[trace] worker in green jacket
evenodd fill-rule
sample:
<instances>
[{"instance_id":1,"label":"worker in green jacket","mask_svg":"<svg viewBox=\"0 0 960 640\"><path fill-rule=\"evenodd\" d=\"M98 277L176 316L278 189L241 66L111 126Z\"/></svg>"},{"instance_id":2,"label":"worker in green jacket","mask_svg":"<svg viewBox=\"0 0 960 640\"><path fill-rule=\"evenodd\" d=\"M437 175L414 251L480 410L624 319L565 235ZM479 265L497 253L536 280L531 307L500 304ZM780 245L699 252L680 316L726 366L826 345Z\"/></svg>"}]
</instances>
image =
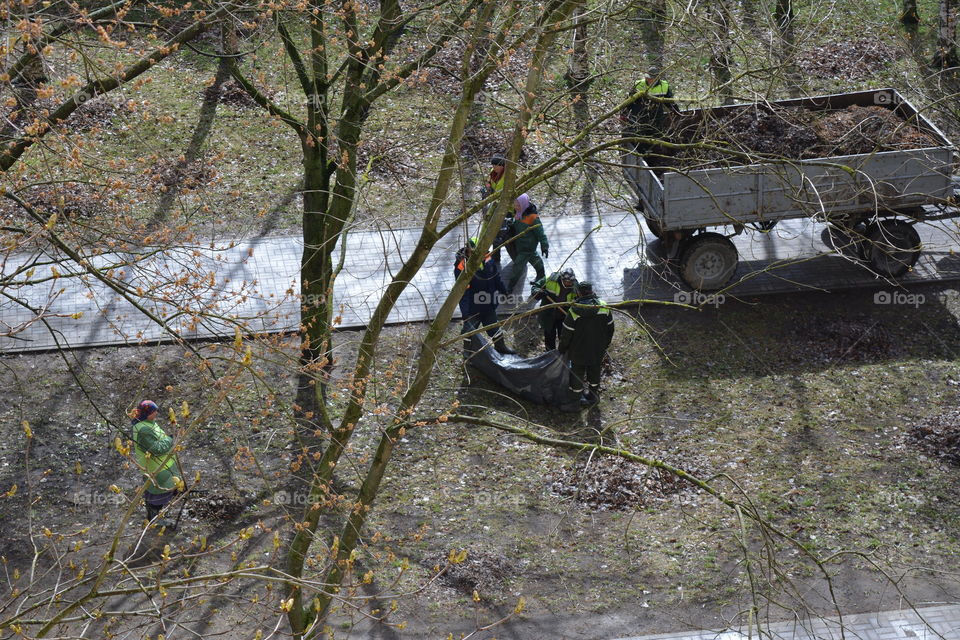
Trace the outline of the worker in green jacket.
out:
<instances>
[{"instance_id":1,"label":"worker in green jacket","mask_svg":"<svg viewBox=\"0 0 960 640\"><path fill-rule=\"evenodd\" d=\"M175 446L174 439L166 434L156 421L160 409L154 401L145 400L139 403L136 415L132 420L132 437L135 447L135 455L137 463L149 480L144 496L148 521L153 521L163 509L178 493L178 486L182 485L177 457L173 451ZM171 527L172 523L160 520L159 525Z\"/></svg>"},{"instance_id":2,"label":"worker in green jacket","mask_svg":"<svg viewBox=\"0 0 960 640\"><path fill-rule=\"evenodd\" d=\"M513 242L518 252L511 268L511 279L508 288L512 293L517 285L525 276L528 262L535 268L537 280L545 277L545 270L543 262L537 252L538 244L544 258L548 257L548 240L544 230L535 205L531 202L528 195L524 192L514 202L515 215L513 225L514 238Z\"/></svg>"},{"instance_id":3,"label":"worker in green jacket","mask_svg":"<svg viewBox=\"0 0 960 640\"><path fill-rule=\"evenodd\" d=\"M539 279L534 282L533 289L534 296L541 301L541 306L559 303L571 303L576 299L575 288L577 281L573 269L568 267L559 272L555 272L545 279ZM569 307L555 307L557 308L543 310L537 315L544 335L544 344L548 351L556 349L556 342Z\"/></svg>"},{"instance_id":4,"label":"worker in green jacket","mask_svg":"<svg viewBox=\"0 0 960 640\"><path fill-rule=\"evenodd\" d=\"M580 404L584 406L595 404L599 399L600 383L602 362L614 335L614 322L611 309L595 295L592 284L581 280L576 286L576 300L569 310L562 326L558 351L567 357L571 364L569 390L580 397Z\"/></svg>"}]
</instances>

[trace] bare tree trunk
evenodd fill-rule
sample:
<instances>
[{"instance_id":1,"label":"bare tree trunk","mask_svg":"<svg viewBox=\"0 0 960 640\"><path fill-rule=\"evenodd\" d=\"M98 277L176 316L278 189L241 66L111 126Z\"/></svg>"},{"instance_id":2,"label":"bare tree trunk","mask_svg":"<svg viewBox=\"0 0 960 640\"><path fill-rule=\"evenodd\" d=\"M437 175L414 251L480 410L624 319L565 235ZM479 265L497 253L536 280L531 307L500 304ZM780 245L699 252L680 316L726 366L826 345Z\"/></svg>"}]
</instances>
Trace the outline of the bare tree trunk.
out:
<instances>
[{"instance_id":1,"label":"bare tree trunk","mask_svg":"<svg viewBox=\"0 0 960 640\"><path fill-rule=\"evenodd\" d=\"M573 45L569 60L566 80L571 99L576 130L584 130L590 121L589 89L593 79L590 73L590 61L588 47L588 34L587 23L583 18L583 4L576 11L574 19L576 26L573 33ZM593 207L593 195L598 173L595 165L584 161L585 178L581 194L581 211L585 216ZM579 150L585 150L590 148L589 136L584 136L575 147Z\"/></svg>"},{"instance_id":2,"label":"bare tree trunk","mask_svg":"<svg viewBox=\"0 0 960 640\"><path fill-rule=\"evenodd\" d=\"M795 65L796 44L795 23L795 16L793 0L776 0L774 11L775 22L780 41L780 60L790 97L800 97L799 77Z\"/></svg>"},{"instance_id":3,"label":"bare tree trunk","mask_svg":"<svg viewBox=\"0 0 960 640\"><path fill-rule=\"evenodd\" d=\"M920 21L916 0L903 0L902 10L899 19L902 25L908 28L916 28Z\"/></svg>"},{"instance_id":4,"label":"bare tree trunk","mask_svg":"<svg viewBox=\"0 0 960 640\"><path fill-rule=\"evenodd\" d=\"M10 86L16 104L14 110L16 117L7 119L0 131L0 143L16 137L16 132L32 121L30 109L37 100L37 92L40 86L48 82L43 65L43 61L39 55L32 57L24 56L28 61L23 65L19 73L10 80Z\"/></svg>"},{"instance_id":5,"label":"bare tree trunk","mask_svg":"<svg viewBox=\"0 0 960 640\"><path fill-rule=\"evenodd\" d=\"M6 171L20 160L25 152L43 138L51 129L51 125L64 121L89 99L112 91L120 86L137 78L177 51L183 43L191 40L209 28L210 24L222 18L227 12L227 8L221 7L178 33L156 49L131 64L116 71L110 75L105 75L89 81L78 89L74 95L57 106L44 116L45 120L40 122L38 131L18 136L7 144L0 153L0 171Z\"/></svg>"},{"instance_id":6,"label":"bare tree trunk","mask_svg":"<svg viewBox=\"0 0 960 640\"><path fill-rule=\"evenodd\" d=\"M934 66L944 69L957 66L960 61L958 57L956 24L957 0L939 0L939 20L936 51L933 62Z\"/></svg>"},{"instance_id":7,"label":"bare tree trunk","mask_svg":"<svg viewBox=\"0 0 960 640\"><path fill-rule=\"evenodd\" d=\"M664 33L667 23L667 9L666 0L649 0L638 7L638 19L641 25L641 33L646 51L648 63L661 68L664 66L664 58L665 42Z\"/></svg>"},{"instance_id":8,"label":"bare tree trunk","mask_svg":"<svg viewBox=\"0 0 960 640\"><path fill-rule=\"evenodd\" d=\"M714 34L712 38L710 63L709 63L715 83L714 89L722 99L723 104L732 104L734 100L732 83L730 31L733 25L730 8L727 0L718 0L710 5L709 11Z\"/></svg>"},{"instance_id":9,"label":"bare tree trunk","mask_svg":"<svg viewBox=\"0 0 960 640\"><path fill-rule=\"evenodd\" d=\"M741 0L740 2L744 26L748 28L751 31L755 31L757 27L758 23L757 17L760 10L758 3L758 0Z\"/></svg>"}]
</instances>

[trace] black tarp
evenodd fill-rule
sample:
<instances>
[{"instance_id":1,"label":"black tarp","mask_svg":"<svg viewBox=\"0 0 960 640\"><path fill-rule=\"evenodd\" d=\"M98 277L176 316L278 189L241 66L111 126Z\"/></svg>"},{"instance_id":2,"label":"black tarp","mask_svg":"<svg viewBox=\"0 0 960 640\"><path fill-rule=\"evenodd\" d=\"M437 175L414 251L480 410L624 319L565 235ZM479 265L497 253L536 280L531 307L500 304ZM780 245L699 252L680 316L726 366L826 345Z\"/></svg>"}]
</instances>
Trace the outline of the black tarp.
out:
<instances>
[{"instance_id":1,"label":"black tarp","mask_svg":"<svg viewBox=\"0 0 960 640\"><path fill-rule=\"evenodd\" d=\"M483 334L475 334L464 340L464 346L466 363L476 369L501 386L524 399L565 411L576 411L580 409L578 397L569 391L569 382L570 370L565 359L555 349L533 358L527 358L514 354L502 354L496 351L487 336Z\"/></svg>"}]
</instances>

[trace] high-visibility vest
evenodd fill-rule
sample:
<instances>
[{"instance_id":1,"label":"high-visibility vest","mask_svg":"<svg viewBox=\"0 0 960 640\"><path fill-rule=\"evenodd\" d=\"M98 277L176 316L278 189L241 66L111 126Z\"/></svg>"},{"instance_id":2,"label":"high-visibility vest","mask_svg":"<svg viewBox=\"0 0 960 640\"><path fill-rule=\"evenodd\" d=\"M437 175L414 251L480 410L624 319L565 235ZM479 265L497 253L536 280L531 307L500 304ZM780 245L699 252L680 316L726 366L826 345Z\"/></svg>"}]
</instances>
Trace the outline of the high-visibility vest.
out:
<instances>
[{"instance_id":1,"label":"high-visibility vest","mask_svg":"<svg viewBox=\"0 0 960 640\"><path fill-rule=\"evenodd\" d=\"M562 285L558 274L553 274L550 277L546 278L542 288L554 297L559 297L562 289ZM571 289L566 298L565 302L571 302L575 300L575 292ZM556 275L556 278L552 277Z\"/></svg>"},{"instance_id":2,"label":"high-visibility vest","mask_svg":"<svg viewBox=\"0 0 960 640\"><path fill-rule=\"evenodd\" d=\"M604 301L596 297L596 304L578 303L584 306L598 306L597 315L610 315L611 311ZM569 309L568 319L575 322L579 316L576 312L574 305Z\"/></svg>"},{"instance_id":3,"label":"high-visibility vest","mask_svg":"<svg viewBox=\"0 0 960 640\"><path fill-rule=\"evenodd\" d=\"M635 84L635 92L639 93L642 92L648 96L658 98L664 98L669 93L670 89L669 84L663 78L653 85L647 85L645 79L642 79Z\"/></svg>"}]
</instances>

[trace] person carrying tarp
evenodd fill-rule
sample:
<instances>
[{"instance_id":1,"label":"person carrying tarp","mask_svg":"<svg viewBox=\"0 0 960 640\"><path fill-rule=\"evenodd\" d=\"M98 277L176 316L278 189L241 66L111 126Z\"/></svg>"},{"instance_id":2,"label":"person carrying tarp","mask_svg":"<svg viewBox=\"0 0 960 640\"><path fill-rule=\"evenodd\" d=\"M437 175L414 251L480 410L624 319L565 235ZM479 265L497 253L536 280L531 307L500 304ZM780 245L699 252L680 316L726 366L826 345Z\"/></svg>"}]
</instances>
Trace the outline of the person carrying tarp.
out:
<instances>
[{"instance_id":1,"label":"person carrying tarp","mask_svg":"<svg viewBox=\"0 0 960 640\"><path fill-rule=\"evenodd\" d=\"M183 485L179 474L180 465L176 455L172 452L175 446L175 440L166 434L156 421L160 410L154 401L144 400L138 404L135 417L131 420L132 427L131 432L137 464L148 477L148 482L144 496L148 521L153 521L173 498L178 494L178 487ZM162 519L158 524L173 529L173 523Z\"/></svg>"},{"instance_id":2,"label":"person carrying tarp","mask_svg":"<svg viewBox=\"0 0 960 640\"><path fill-rule=\"evenodd\" d=\"M544 258L548 257L548 240L536 208L535 204L531 202L528 195L524 192L514 202L515 217L513 223L513 231L516 238L513 242L518 250L513 262L509 289L512 293L519 282L525 277L527 264L531 264L535 268L537 280L546 276L543 261L537 253L538 244Z\"/></svg>"},{"instance_id":3,"label":"person carrying tarp","mask_svg":"<svg viewBox=\"0 0 960 640\"><path fill-rule=\"evenodd\" d=\"M614 334L614 323L612 311L603 301L596 296L591 283L583 281L575 285L576 300L570 308L562 325L559 347L558 351L571 362L571 373L569 381L569 388L572 393L580 396L580 404L586 407L599 401L600 382L602 362Z\"/></svg>"},{"instance_id":4,"label":"person carrying tarp","mask_svg":"<svg viewBox=\"0 0 960 640\"><path fill-rule=\"evenodd\" d=\"M555 272L545 279L539 279L534 282L533 288L534 296L541 301L541 306L559 303L569 303L574 301L577 281L573 269L568 267L559 272ZM561 307L544 310L538 314L540 325L543 330L545 347L549 351L555 349L562 325L567 313L567 308Z\"/></svg>"},{"instance_id":5,"label":"person carrying tarp","mask_svg":"<svg viewBox=\"0 0 960 640\"><path fill-rule=\"evenodd\" d=\"M463 324L461 333L467 333L480 327L498 323L496 311L500 296L508 293L501 279L499 268L488 253L483 258L481 265L472 278L459 303ZM466 267L466 263L472 253L476 249L477 239L471 237L466 246L458 252L454 270L454 278L459 277ZM505 354L517 353L506 345L503 331L498 327L492 327L486 330L494 342L494 348L499 352Z\"/></svg>"}]
</instances>

